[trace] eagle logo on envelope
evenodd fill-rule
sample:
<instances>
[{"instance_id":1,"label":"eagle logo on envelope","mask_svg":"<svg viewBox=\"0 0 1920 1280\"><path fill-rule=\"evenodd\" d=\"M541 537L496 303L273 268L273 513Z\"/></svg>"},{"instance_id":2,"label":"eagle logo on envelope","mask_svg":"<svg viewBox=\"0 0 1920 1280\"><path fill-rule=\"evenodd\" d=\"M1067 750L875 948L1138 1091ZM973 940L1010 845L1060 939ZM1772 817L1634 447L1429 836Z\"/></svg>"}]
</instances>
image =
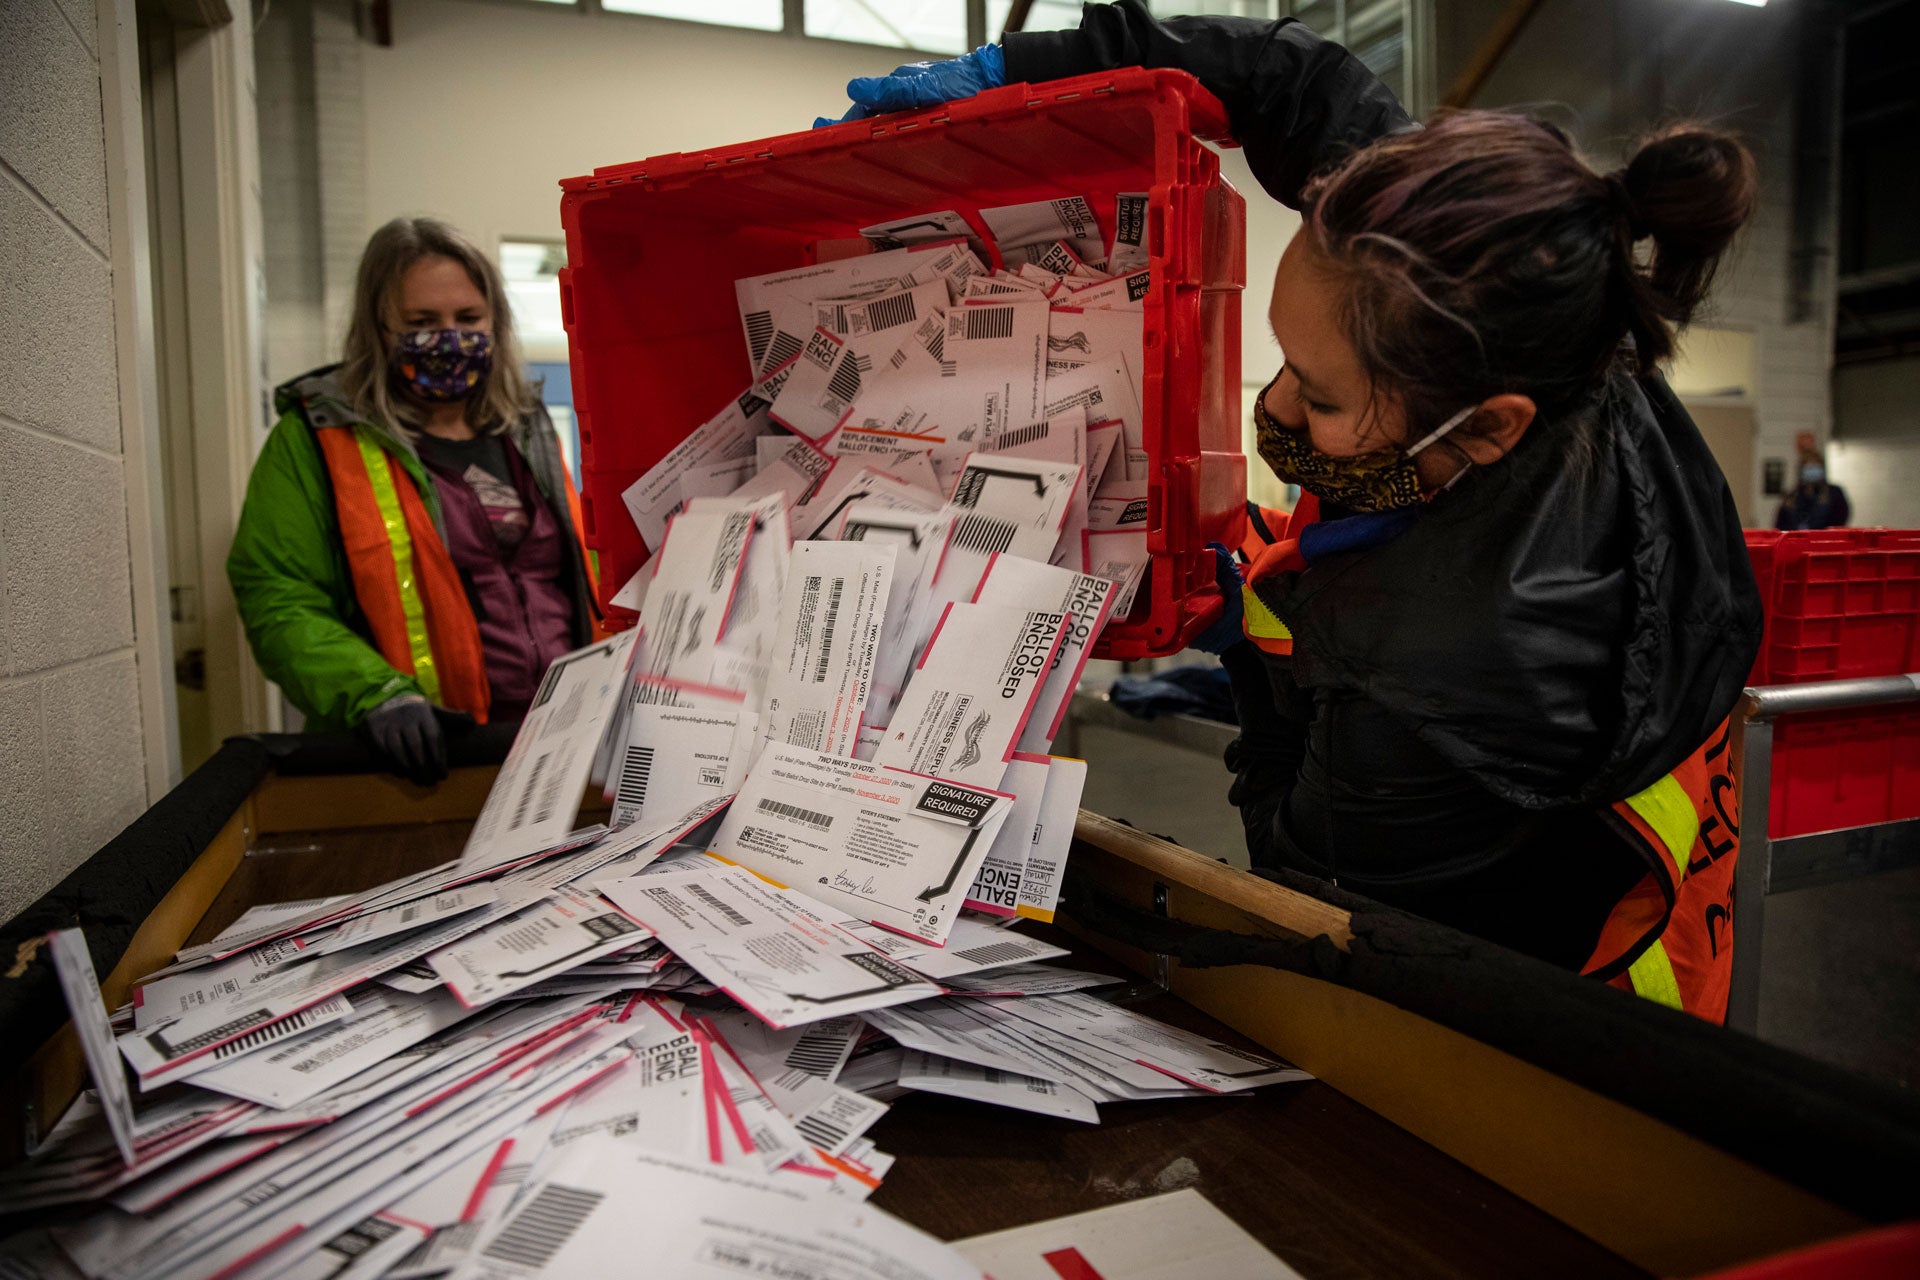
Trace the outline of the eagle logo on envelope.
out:
<instances>
[{"instance_id":1,"label":"eagle logo on envelope","mask_svg":"<svg viewBox=\"0 0 1920 1280\"><path fill-rule=\"evenodd\" d=\"M981 737L991 722L992 716L985 710L978 712L963 732L963 750L954 760L954 767L960 769L970 768L981 761L983 755L980 744Z\"/></svg>"}]
</instances>

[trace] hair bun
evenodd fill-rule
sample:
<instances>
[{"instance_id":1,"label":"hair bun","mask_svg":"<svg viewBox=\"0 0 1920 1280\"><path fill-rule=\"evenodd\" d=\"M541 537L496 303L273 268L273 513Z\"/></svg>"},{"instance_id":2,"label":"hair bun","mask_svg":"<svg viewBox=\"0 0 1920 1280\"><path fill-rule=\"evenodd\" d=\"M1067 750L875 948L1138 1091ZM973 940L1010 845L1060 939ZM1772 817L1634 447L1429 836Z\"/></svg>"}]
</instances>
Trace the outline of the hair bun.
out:
<instances>
[{"instance_id":1,"label":"hair bun","mask_svg":"<svg viewBox=\"0 0 1920 1280\"><path fill-rule=\"evenodd\" d=\"M1672 348L1671 326L1684 326L1705 297L1722 254L1751 215L1757 199L1757 172L1751 152L1733 135L1696 124L1678 124L1645 139L1625 167L1608 177L1607 184L1623 213L1631 239L1651 238L1654 250L1644 269L1627 264L1640 317L1632 327L1640 345L1643 362L1664 357Z\"/></svg>"},{"instance_id":2,"label":"hair bun","mask_svg":"<svg viewBox=\"0 0 1920 1280\"><path fill-rule=\"evenodd\" d=\"M1748 149L1732 135L1697 125L1677 125L1645 140L1619 175L1633 221L1660 245L1708 256L1720 253L1751 215L1758 195L1755 163Z\"/></svg>"}]
</instances>

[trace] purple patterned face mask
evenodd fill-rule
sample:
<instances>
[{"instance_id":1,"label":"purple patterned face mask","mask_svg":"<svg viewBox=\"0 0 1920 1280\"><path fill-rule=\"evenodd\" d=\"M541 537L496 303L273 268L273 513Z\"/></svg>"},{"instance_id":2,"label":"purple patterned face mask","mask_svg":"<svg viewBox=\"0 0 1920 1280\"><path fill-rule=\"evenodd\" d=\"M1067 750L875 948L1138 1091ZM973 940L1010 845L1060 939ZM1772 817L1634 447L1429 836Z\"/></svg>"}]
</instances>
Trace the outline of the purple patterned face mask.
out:
<instances>
[{"instance_id":1,"label":"purple patterned face mask","mask_svg":"<svg viewBox=\"0 0 1920 1280\"><path fill-rule=\"evenodd\" d=\"M389 356L393 374L423 400L445 403L464 399L486 380L492 366L492 348L488 333L457 329L407 331L399 335Z\"/></svg>"}]
</instances>

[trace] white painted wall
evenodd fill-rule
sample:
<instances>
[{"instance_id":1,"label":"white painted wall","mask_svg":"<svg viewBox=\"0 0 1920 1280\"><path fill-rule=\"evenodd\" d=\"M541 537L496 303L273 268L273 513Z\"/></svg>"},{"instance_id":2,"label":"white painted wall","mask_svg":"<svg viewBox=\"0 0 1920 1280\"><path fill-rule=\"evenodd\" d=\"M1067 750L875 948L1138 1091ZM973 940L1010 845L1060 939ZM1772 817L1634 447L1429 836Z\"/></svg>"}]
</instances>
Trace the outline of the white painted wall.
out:
<instances>
[{"instance_id":1,"label":"white painted wall","mask_svg":"<svg viewBox=\"0 0 1920 1280\"><path fill-rule=\"evenodd\" d=\"M394 44L385 49L356 34L347 0L277 0L260 33L263 157L269 257L269 373L276 381L338 357L355 265L367 234L393 216L422 213L447 219L489 249L503 238L560 238L559 180L664 152L728 144L809 127L815 116L843 110L846 80L891 69L897 51L642 17L470 0L413 0L394 8Z\"/></svg>"},{"instance_id":2,"label":"white painted wall","mask_svg":"<svg viewBox=\"0 0 1920 1280\"><path fill-rule=\"evenodd\" d=\"M129 475L124 441L112 258L116 234L111 215L100 45L119 33L101 30L92 0L9 0L0 6L0 47L8 51L0 86L0 439L0 648L0 919L24 908L142 811L149 798L137 653L128 483L145 485L145 473Z\"/></svg>"},{"instance_id":3,"label":"white painted wall","mask_svg":"<svg viewBox=\"0 0 1920 1280\"><path fill-rule=\"evenodd\" d=\"M844 110L844 84L851 76L883 73L897 63L896 51L682 22L458 0L412 0L396 8L393 48L363 47L368 230L398 213L428 213L448 218L488 245L503 237L559 237L560 179L662 153L726 145L808 128L816 116Z\"/></svg>"},{"instance_id":4,"label":"white painted wall","mask_svg":"<svg viewBox=\"0 0 1920 1280\"><path fill-rule=\"evenodd\" d=\"M395 10L394 45L384 50L355 37L340 0L277 0L259 36L263 157L269 241L269 370L276 381L333 358L345 327L344 295L364 237L390 217L414 213L443 217L489 248L504 238L560 238L559 179L663 153L727 145L809 127L814 117L844 110L843 86L852 76L882 73L907 56L896 50L614 14L590 14L479 0L412 0ZM1243 326L1245 376L1257 389L1277 362L1263 314L1274 267L1298 219L1260 192L1238 151L1223 154L1223 170L1248 199L1249 291Z\"/></svg>"},{"instance_id":5,"label":"white painted wall","mask_svg":"<svg viewBox=\"0 0 1920 1280\"><path fill-rule=\"evenodd\" d=\"M1920 356L1843 366L1835 374L1835 431L1827 452L1832 479L1845 488L1852 510L1853 525L1920 529Z\"/></svg>"}]
</instances>

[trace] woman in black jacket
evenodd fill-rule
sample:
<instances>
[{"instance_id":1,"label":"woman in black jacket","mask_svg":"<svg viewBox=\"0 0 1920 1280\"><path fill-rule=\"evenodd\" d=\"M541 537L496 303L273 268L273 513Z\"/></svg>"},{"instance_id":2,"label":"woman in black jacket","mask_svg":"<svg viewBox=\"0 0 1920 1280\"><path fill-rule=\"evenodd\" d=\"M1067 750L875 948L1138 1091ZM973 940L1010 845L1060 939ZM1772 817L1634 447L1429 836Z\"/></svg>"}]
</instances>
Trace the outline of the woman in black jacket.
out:
<instances>
[{"instance_id":1,"label":"woman in black jacket","mask_svg":"<svg viewBox=\"0 0 1920 1280\"><path fill-rule=\"evenodd\" d=\"M1716 743L1758 647L1761 610L1730 493L1696 428L1657 372L1755 199L1753 160L1735 140L1707 129L1676 127L1646 142L1620 172L1595 174L1554 127L1504 112L1458 112L1421 131L1359 61L1298 23L1209 18L1155 20L1137 0L1087 7L1079 31L1008 35L1004 47L853 83L854 115L924 105L1000 83L1036 82L1131 65L1185 69L1222 100L1256 177L1306 221L1280 263L1269 317L1286 361L1255 409L1263 458L1314 499L1251 574L1255 614L1272 611L1292 640L1224 647L1243 729L1228 757L1255 867L1288 867L1571 968L1588 967L1609 914L1655 870L1684 877L1692 829L1675 839L1679 875L1627 829L1626 804L1704 750L1726 770ZM1688 802L1725 805L1727 776ZM1654 928L1604 977L1617 974L1659 936ZM1690 907L1725 926L1730 903ZM1730 932L1707 938L1717 957Z\"/></svg>"}]
</instances>

